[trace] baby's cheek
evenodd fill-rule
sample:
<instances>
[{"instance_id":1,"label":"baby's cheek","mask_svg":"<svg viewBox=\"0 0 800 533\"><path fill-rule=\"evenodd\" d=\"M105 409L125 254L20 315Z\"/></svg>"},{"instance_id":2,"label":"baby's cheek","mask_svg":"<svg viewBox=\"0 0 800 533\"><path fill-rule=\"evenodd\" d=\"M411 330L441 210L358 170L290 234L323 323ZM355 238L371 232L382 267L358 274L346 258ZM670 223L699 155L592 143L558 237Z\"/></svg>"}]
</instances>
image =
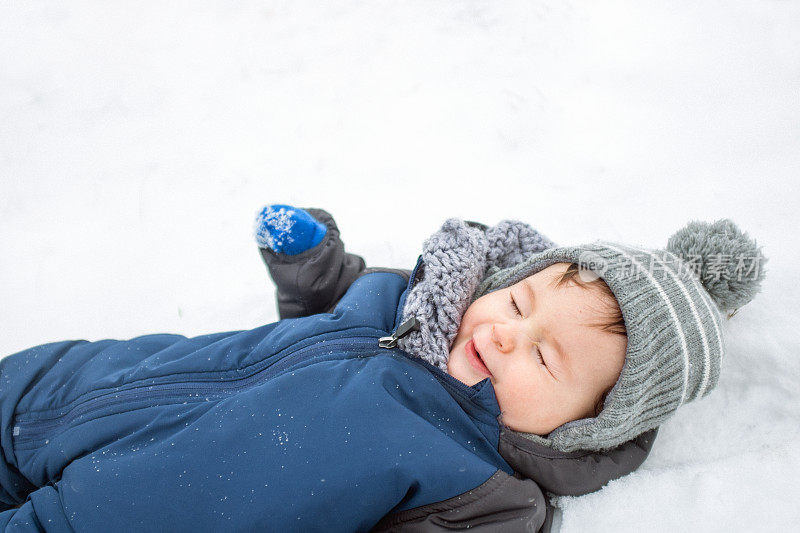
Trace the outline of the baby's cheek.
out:
<instances>
[{"instance_id":1,"label":"baby's cheek","mask_svg":"<svg viewBox=\"0 0 800 533\"><path fill-rule=\"evenodd\" d=\"M495 389L496 397L500 408L509 427L522 426L527 427L529 431L535 427L538 431L542 425L559 410L557 402L553 401L543 384L532 382L523 382L512 388L499 387Z\"/></svg>"},{"instance_id":2,"label":"baby's cheek","mask_svg":"<svg viewBox=\"0 0 800 533\"><path fill-rule=\"evenodd\" d=\"M521 398L520 398L512 392L502 387L498 388L496 386L495 391L496 399L502 413L504 413L506 417L515 418L520 412L525 410L524 408L525 404Z\"/></svg>"}]
</instances>

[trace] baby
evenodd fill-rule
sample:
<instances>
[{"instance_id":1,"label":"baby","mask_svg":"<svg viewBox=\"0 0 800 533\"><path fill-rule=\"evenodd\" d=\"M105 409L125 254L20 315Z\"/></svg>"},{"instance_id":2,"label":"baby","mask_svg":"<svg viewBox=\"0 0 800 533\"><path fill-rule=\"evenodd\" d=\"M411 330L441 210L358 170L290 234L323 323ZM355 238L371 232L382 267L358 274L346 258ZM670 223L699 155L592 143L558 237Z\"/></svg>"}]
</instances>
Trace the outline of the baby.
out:
<instances>
[{"instance_id":1,"label":"baby","mask_svg":"<svg viewBox=\"0 0 800 533\"><path fill-rule=\"evenodd\" d=\"M637 468L649 453L659 425L684 403L707 393L716 383L722 349L721 310L739 308L754 296L764 272L742 279L738 267L712 263L716 254L760 256L756 246L732 222L692 223L671 238L666 251L651 251L605 242L559 248L525 223L504 220L493 227L451 218L428 239L414 269L366 268L363 258L345 251L333 218L323 210L274 205L264 208L255 221L258 246L275 284L280 321L250 329L188 337L162 333L121 340L69 340L40 345L0 359L0 530L47 531L261 530L300 531L550 531L554 514L546 494L583 495ZM696 254L701 258L698 273L683 270Z\"/></svg>"},{"instance_id":2,"label":"baby","mask_svg":"<svg viewBox=\"0 0 800 533\"><path fill-rule=\"evenodd\" d=\"M559 248L524 222L503 221L491 228L481 223L450 219L426 241L403 310L403 322L415 319L416 328L406 330L395 342L406 352L424 359L470 387L489 379L501 411L501 425L523 437L558 451L608 450L659 426L683 403L707 394L716 385L722 353L721 311L737 309L754 298L763 280L765 259L754 242L728 219L709 224L694 221L671 237L665 250L651 250L598 241L589 245ZM302 210L284 205L267 206L256 219L258 245L278 253L298 253L298 247L315 245L324 235L327 227ZM263 254L274 278L274 256ZM331 225L332 219L323 210L314 210ZM313 243L303 236L313 234Z\"/></svg>"}]
</instances>

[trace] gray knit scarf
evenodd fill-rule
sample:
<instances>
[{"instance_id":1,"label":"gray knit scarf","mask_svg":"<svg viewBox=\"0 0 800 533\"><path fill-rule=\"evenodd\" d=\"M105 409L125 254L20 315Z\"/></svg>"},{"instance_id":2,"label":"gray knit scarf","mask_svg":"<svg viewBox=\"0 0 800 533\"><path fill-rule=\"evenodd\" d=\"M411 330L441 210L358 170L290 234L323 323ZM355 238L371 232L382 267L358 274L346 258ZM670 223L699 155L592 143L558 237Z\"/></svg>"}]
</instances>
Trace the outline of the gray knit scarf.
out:
<instances>
[{"instance_id":1,"label":"gray knit scarf","mask_svg":"<svg viewBox=\"0 0 800 533\"><path fill-rule=\"evenodd\" d=\"M404 304L402 322L416 316L420 325L419 329L398 340L398 346L410 354L417 356L447 372L447 363L451 344L456 335L462 318L480 282L487 276L499 270L518 264L531 254L556 246L526 223L513 220L504 220L492 227L455 218L447 219L441 228L424 241L422 254L424 266L424 277L412 288Z\"/></svg>"}]
</instances>

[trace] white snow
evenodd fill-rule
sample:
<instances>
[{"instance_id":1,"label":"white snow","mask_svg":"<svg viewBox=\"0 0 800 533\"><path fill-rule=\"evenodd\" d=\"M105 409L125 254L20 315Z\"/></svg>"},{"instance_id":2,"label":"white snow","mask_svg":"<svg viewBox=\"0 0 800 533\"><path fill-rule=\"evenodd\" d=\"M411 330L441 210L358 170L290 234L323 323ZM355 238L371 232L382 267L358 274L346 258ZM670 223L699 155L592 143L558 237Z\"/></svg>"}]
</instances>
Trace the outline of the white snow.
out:
<instances>
[{"instance_id":1,"label":"white snow","mask_svg":"<svg viewBox=\"0 0 800 533\"><path fill-rule=\"evenodd\" d=\"M295 210L283 207L277 208L271 204L262 208L257 215L254 224L254 238L259 247L282 250L284 243L289 244L295 241L290 232L296 221L291 217L295 214Z\"/></svg>"},{"instance_id":2,"label":"white snow","mask_svg":"<svg viewBox=\"0 0 800 533\"><path fill-rule=\"evenodd\" d=\"M660 248L688 220L731 218L758 241L769 260L764 291L728 322L728 352L719 386L708 398L689 404L663 426L651 456L638 471L589 496L564 499L562 531L797 531L800 520L800 354L797 277L798 179L800 168L800 3L787 1L627 2L560 1L132 2L125 6L75 0L71 2L4 2L0 13L0 355L52 340L122 338L157 332L196 334L254 327L277 319L273 289L251 234L253 215L267 203L323 208L333 213L349 249L364 255L369 265L412 268L424 239L452 215L493 225L504 217L528 221L560 245L603 239Z\"/></svg>"}]
</instances>

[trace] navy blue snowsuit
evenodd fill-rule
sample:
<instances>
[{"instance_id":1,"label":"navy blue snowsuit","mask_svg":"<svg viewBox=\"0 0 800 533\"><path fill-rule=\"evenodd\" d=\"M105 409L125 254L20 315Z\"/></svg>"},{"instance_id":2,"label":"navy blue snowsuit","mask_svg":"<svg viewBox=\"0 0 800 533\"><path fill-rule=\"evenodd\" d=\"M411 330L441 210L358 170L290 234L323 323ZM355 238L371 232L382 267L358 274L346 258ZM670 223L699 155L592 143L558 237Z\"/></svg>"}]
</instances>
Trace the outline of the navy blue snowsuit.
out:
<instances>
[{"instance_id":1,"label":"navy blue snowsuit","mask_svg":"<svg viewBox=\"0 0 800 533\"><path fill-rule=\"evenodd\" d=\"M309 210L330 227L323 242L301 255L281 258L262 251L277 285L281 317L295 315L254 329L188 337L170 334L146 335L127 340L65 341L33 347L0 360L0 530L31 531L366 531L370 530L435 531L466 528L490 531L535 531L548 528L551 515L544 491L580 495L636 468L647 457L654 431L609 452L561 454L540 447L500 426L493 387L488 379L471 387L397 348L381 348L378 340L396 331L407 292L425 271L420 260L413 272L365 268L360 257L345 253L334 221L325 211Z\"/></svg>"}]
</instances>

